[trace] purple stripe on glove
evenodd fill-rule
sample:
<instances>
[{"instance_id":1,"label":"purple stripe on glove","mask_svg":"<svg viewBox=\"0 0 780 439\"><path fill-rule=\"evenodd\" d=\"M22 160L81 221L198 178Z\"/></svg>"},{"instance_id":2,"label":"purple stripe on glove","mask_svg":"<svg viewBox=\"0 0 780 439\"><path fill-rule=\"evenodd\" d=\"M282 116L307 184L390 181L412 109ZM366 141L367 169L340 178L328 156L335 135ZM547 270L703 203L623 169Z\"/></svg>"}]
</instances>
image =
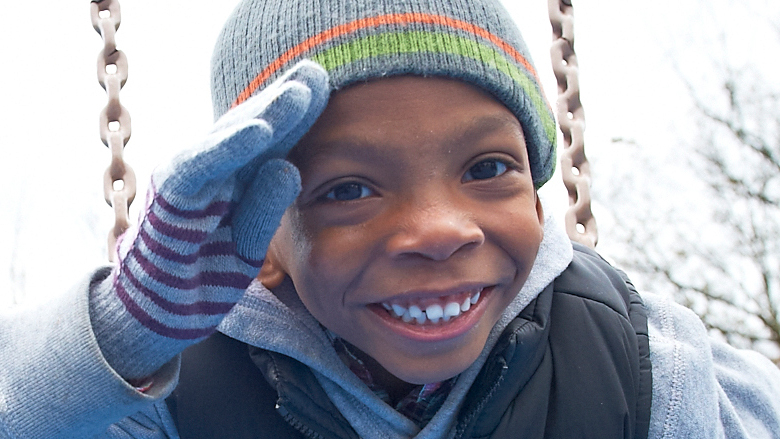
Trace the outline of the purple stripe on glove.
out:
<instances>
[{"instance_id":1,"label":"purple stripe on glove","mask_svg":"<svg viewBox=\"0 0 780 439\"><path fill-rule=\"evenodd\" d=\"M111 285L95 294L90 306L98 344L109 362L124 378L143 378L156 370L187 346L209 335L238 301L259 271L267 248L288 205L294 201L300 188L300 176L294 166L283 159L319 116L326 104L330 93L327 72L315 63L303 61L258 94L224 115L202 143L183 153L153 175L148 205L141 223L119 240L119 263Z\"/></svg>"}]
</instances>

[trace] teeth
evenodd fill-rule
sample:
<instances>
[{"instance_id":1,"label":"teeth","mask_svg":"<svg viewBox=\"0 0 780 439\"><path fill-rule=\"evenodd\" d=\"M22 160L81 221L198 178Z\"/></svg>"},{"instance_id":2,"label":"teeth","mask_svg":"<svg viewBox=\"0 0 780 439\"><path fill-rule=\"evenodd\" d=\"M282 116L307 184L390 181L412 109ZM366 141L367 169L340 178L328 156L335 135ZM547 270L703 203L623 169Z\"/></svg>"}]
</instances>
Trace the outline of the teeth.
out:
<instances>
[{"instance_id":1,"label":"teeth","mask_svg":"<svg viewBox=\"0 0 780 439\"><path fill-rule=\"evenodd\" d=\"M434 304L427 307L425 311L427 318L431 320L432 323L438 323L439 319L443 318L443 310L441 306L437 304Z\"/></svg>"},{"instance_id":2,"label":"teeth","mask_svg":"<svg viewBox=\"0 0 780 439\"><path fill-rule=\"evenodd\" d=\"M455 317L461 314L460 305L455 302L449 302L445 307L443 311L444 315L444 321L449 321L450 318Z\"/></svg>"},{"instance_id":3,"label":"teeth","mask_svg":"<svg viewBox=\"0 0 780 439\"><path fill-rule=\"evenodd\" d=\"M413 306L410 306L408 311L409 315L417 321L417 323L421 324L425 322L426 318L426 314L417 306L415 305L411 305Z\"/></svg>"},{"instance_id":4,"label":"teeth","mask_svg":"<svg viewBox=\"0 0 780 439\"><path fill-rule=\"evenodd\" d=\"M396 317L407 323L414 322L418 324L423 324L429 321L435 324L441 320L447 322L470 310L480 299L481 288L471 296L464 299L462 303L453 302L449 302L443 307L439 304L434 304L430 305L423 310L417 305L410 305L408 309L398 304L380 303L386 310Z\"/></svg>"}]
</instances>

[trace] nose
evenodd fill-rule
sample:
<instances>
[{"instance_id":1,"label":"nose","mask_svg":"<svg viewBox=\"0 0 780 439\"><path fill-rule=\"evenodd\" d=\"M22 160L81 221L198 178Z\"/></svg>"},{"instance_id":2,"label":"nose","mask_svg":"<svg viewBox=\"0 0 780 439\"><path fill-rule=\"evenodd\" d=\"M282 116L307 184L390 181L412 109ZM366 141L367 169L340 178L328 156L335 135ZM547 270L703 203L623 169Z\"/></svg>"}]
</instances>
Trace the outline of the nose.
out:
<instances>
[{"instance_id":1,"label":"nose","mask_svg":"<svg viewBox=\"0 0 780 439\"><path fill-rule=\"evenodd\" d=\"M479 246L484 243L485 237L484 232L468 211L444 200L438 200L425 203L412 203L396 211L398 228L387 242L388 253L393 257L420 256L431 260L442 261L448 259L460 250Z\"/></svg>"}]
</instances>

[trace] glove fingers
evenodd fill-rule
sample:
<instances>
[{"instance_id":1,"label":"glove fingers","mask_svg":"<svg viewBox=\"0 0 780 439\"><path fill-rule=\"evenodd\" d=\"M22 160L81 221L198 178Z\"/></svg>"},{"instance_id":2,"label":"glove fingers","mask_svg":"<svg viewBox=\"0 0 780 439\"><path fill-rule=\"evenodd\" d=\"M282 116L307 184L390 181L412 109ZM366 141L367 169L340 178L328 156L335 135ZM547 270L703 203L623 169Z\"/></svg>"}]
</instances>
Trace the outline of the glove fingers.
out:
<instances>
[{"instance_id":1,"label":"glove fingers","mask_svg":"<svg viewBox=\"0 0 780 439\"><path fill-rule=\"evenodd\" d=\"M272 159L262 166L254 179L247 188L234 213L232 224L233 228L233 238L240 256L255 261L263 259L269 243L279 224L282 216L287 207L295 200L300 190L301 185L299 172L291 163L280 159Z\"/></svg>"},{"instance_id":2,"label":"glove fingers","mask_svg":"<svg viewBox=\"0 0 780 439\"><path fill-rule=\"evenodd\" d=\"M328 74L321 66L311 61L305 60L300 62L272 85L282 90L286 87L305 87L308 92L308 106L296 121L292 116L292 112L288 108L290 104L289 99L295 99L296 96L284 94L267 106L257 117L268 122L274 129L273 139L267 153L257 157L254 161L239 172L238 176L240 181L252 180L259 165L271 158L284 158L290 150L311 127L327 105L330 93L328 82ZM281 84L281 80L289 81Z\"/></svg>"},{"instance_id":3,"label":"glove fingers","mask_svg":"<svg viewBox=\"0 0 780 439\"><path fill-rule=\"evenodd\" d=\"M284 75L237 107L230 110L215 124L214 130L217 131L243 121L255 118L267 120L275 130L273 150L273 157L284 157L289 150L300 139L316 120L325 108L330 94L328 73L318 64L309 60L303 60L284 73ZM293 96L285 96L280 101L279 97L292 84L297 84L309 90L305 111L295 123L288 121L277 121L276 115L280 112L284 113L283 108L289 104L288 99Z\"/></svg>"},{"instance_id":4,"label":"glove fingers","mask_svg":"<svg viewBox=\"0 0 780 439\"><path fill-rule=\"evenodd\" d=\"M303 60L296 64L285 76L288 80L302 83L312 91L312 105L324 107L330 94L329 81L329 77L327 72L321 65L309 60Z\"/></svg>"},{"instance_id":5,"label":"glove fingers","mask_svg":"<svg viewBox=\"0 0 780 439\"><path fill-rule=\"evenodd\" d=\"M303 60L294 66L286 76L291 81L296 81L306 86L310 91L309 104L299 123L291 127L283 136L276 132L274 138L275 143L274 148L279 151L279 156L284 156L301 138L312 126L325 108L328 102L330 94L329 79L328 74L323 67L313 61Z\"/></svg>"},{"instance_id":6,"label":"glove fingers","mask_svg":"<svg viewBox=\"0 0 780 439\"><path fill-rule=\"evenodd\" d=\"M223 181L238 168L242 167L255 156L257 148L267 145L272 137L274 131L266 122L258 120L251 120L210 135L199 148L187 151L180 155L164 170L157 173L161 181L160 191L167 193L189 196L199 192L208 183L214 181Z\"/></svg>"},{"instance_id":7,"label":"glove fingers","mask_svg":"<svg viewBox=\"0 0 780 439\"><path fill-rule=\"evenodd\" d=\"M305 60L298 63L288 70L280 77L273 82L238 106L231 109L215 122L212 133L228 127L258 117L280 93L280 89L289 82L298 82L313 90L329 92L328 85L328 74L321 66L309 60Z\"/></svg>"},{"instance_id":8,"label":"glove fingers","mask_svg":"<svg viewBox=\"0 0 780 439\"><path fill-rule=\"evenodd\" d=\"M299 125L309 126L313 121L303 121L308 112L312 96L312 90L304 84L296 81L289 81L280 86L278 96L272 101L258 114L257 119L265 121L274 130L269 150L273 156L281 158L285 156L287 151L279 148L277 144Z\"/></svg>"},{"instance_id":9,"label":"glove fingers","mask_svg":"<svg viewBox=\"0 0 780 439\"><path fill-rule=\"evenodd\" d=\"M206 183L224 180L241 168L251 163L262 163L271 158L281 156L285 153L272 147L278 136L284 137L290 129L298 124L308 108L311 95L310 90L302 84L294 81L283 84L277 91L277 95L262 114L262 119L252 119L213 133L205 143L206 147L190 155L176 167L170 178L171 189L186 195L197 193Z\"/></svg>"}]
</instances>

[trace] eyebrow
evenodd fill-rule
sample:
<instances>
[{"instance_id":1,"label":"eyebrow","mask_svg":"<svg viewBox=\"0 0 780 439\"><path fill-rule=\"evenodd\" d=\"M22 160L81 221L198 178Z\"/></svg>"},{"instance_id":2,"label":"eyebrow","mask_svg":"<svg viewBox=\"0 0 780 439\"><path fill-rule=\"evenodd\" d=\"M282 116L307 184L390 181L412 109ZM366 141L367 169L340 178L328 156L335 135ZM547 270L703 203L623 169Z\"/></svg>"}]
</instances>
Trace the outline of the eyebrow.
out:
<instances>
[{"instance_id":1,"label":"eyebrow","mask_svg":"<svg viewBox=\"0 0 780 439\"><path fill-rule=\"evenodd\" d=\"M495 113L476 117L469 120L460 127L453 130L443 139L444 144L459 145L473 143L486 134L494 131L510 129L516 131L524 142L524 134L522 126L516 117L507 113ZM349 135L336 139L322 142L317 152L304 158L305 162L316 162L319 157L329 154L329 145L338 145L340 154L346 157L352 157L377 161L387 161L387 155L381 152L384 146L391 146L391 143L377 143L375 139L369 140L366 136L354 135ZM379 146L378 149L364 147L369 143Z\"/></svg>"},{"instance_id":2,"label":"eyebrow","mask_svg":"<svg viewBox=\"0 0 780 439\"><path fill-rule=\"evenodd\" d=\"M523 127L514 115L502 112L474 118L467 124L463 128L460 132L456 132L449 136L448 141L455 143L459 143L472 141L476 138L482 137L485 133L505 129L515 129L524 137Z\"/></svg>"}]
</instances>

